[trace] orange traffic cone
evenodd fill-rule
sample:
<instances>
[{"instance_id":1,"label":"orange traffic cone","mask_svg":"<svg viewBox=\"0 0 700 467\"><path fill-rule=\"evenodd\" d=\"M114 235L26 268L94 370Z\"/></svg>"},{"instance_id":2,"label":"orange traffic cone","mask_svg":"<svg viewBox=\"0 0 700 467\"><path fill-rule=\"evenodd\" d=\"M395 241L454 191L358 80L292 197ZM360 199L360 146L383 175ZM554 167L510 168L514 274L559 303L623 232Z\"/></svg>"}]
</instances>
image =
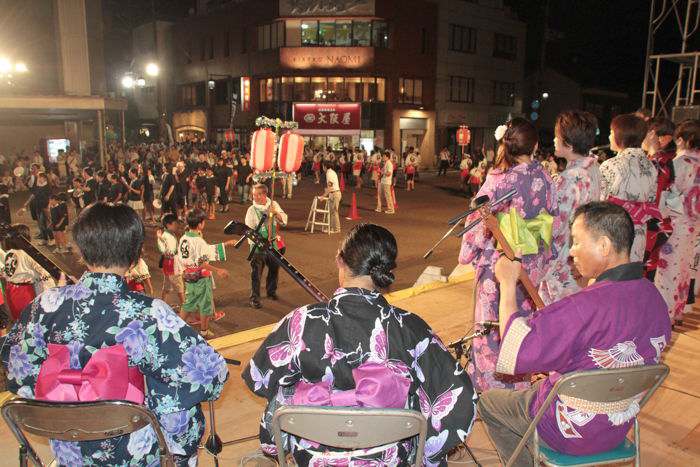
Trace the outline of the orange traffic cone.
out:
<instances>
[{"instance_id":1,"label":"orange traffic cone","mask_svg":"<svg viewBox=\"0 0 700 467\"><path fill-rule=\"evenodd\" d=\"M340 180L339 183L340 191L343 192L345 191L345 180L344 175L341 174Z\"/></svg>"},{"instance_id":2,"label":"orange traffic cone","mask_svg":"<svg viewBox=\"0 0 700 467\"><path fill-rule=\"evenodd\" d=\"M356 194L357 193L353 192L350 210L348 217L346 217L346 219L351 220L357 220L361 219L361 218L358 213L357 207Z\"/></svg>"},{"instance_id":3,"label":"orange traffic cone","mask_svg":"<svg viewBox=\"0 0 700 467\"><path fill-rule=\"evenodd\" d=\"M398 205L393 185L392 186L391 190L392 192L392 196L394 204L394 210L396 210L398 209Z\"/></svg>"}]
</instances>

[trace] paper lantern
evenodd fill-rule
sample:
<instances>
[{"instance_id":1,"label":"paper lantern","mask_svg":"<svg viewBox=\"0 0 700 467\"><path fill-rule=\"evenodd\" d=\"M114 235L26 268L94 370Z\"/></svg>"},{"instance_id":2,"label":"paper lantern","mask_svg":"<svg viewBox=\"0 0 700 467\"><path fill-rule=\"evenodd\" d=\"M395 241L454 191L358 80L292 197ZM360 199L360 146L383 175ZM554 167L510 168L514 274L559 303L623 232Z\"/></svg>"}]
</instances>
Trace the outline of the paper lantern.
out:
<instances>
[{"instance_id":1,"label":"paper lantern","mask_svg":"<svg viewBox=\"0 0 700 467\"><path fill-rule=\"evenodd\" d=\"M465 146L469 144L471 135L470 136L470 131L468 127L464 126L461 126L457 131L456 135L457 143L457 144L461 146Z\"/></svg>"},{"instance_id":2,"label":"paper lantern","mask_svg":"<svg viewBox=\"0 0 700 467\"><path fill-rule=\"evenodd\" d=\"M235 140L235 134L233 130L231 129L227 129L224 133L224 137L226 142L231 143Z\"/></svg>"},{"instance_id":3,"label":"paper lantern","mask_svg":"<svg viewBox=\"0 0 700 467\"><path fill-rule=\"evenodd\" d=\"M297 172L300 168L303 157L304 147L304 138L296 133L287 132L281 136L279 146L279 157L278 161L279 169L286 173L290 173Z\"/></svg>"},{"instance_id":4,"label":"paper lantern","mask_svg":"<svg viewBox=\"0 0 700 467\"><path fill-rule=\"evenodd\" d=\"M275 134L269 129L259 129L253 133L251 144L251 167L263 172L268 171L273 168L275 151Z\"/></svg>"}]
</instances>

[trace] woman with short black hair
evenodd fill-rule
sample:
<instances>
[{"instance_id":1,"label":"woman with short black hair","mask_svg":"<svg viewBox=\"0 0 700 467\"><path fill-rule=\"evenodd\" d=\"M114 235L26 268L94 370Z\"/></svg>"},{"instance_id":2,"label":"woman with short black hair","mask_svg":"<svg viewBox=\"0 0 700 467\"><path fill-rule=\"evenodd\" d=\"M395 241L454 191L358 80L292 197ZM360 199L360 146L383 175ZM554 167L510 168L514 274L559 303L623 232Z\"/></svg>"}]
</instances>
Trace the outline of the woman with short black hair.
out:
<instances>
[{"instance_id":1,"label":"woman with short black hair","mask_svg":"<svg viewBox=\"0 0 700 467\"><path fill-rule=\"evenodd\" d=\"M610 201L625 207L632 216L635 226L635 239L630 256L631 261L643 261L646 242L647 218L645 213L655 206L657 182L657 170L641 147L647 133L647 123L641 118L633 114L621 114L612 119L609 138L611 150L617 152L616 156L605 161L600 165L601 177L601 201Z\"/></svg>"},{"instance_id":2,"label":"woman with short black hair","mask_svg":"<svg viewBox=\"0 0 700 467\"><path fill-rule=\"evenodd\" d=\"M204 431L204 418L199 403L219 397L228 374L224 359L164 302L129 290L123 275L140 257L144 238L144 227L140 216L129 206L97 203L83 209L73 228L74 239L88 270L76 284L49 289L37 297L16 322L2 347L2 361L7 370L7 384L10 391L23 397L66 402L113 399L144 403L157 416L177 464L182 466L195 463L199 443ZM158 462L157 441L151 428L147 427L131 434L98 441L77 443L51 440L51 447L60 465L152 465ZM94 387L104 388L91 395L51 372L82 371L94 357L105 360L113 370L128 365L128 384L124 384L125 375L118 382L101 375Z\"/></svg>"},{"instance_id":3,"label":"woman with short black hair","mask_svg":"<svg viewBox=\"0 0 700 467\"><path fill-rule=\"evenodd\" d=\"M328 303L308 305L295 310L282 320L262 344L242 375L250 390L268 400L260 432L260 440L264 453L276 455L272 434L269 430L271 417L278 403L301 405L341 405L421 410L429 420L424 465L446 465L446 454L469 434L475 413L471 382L440 340L420 317L390 305L380 293L395 281L393 271L396 267L397 245L394 236L385 228L370 224L358 224L346 235L336 257L340 287ZM315 465L314 461L332 458L347 463L367 461L388 465L406 465L411 453L411 443L401 442L379 447L372 452L362 451L343 452L327 446L314 447L306 442L290 438L285 448L293 451L298 465ZM376 398L366 395L368 385L373 385Z\"/></svg>"}]
</instances>

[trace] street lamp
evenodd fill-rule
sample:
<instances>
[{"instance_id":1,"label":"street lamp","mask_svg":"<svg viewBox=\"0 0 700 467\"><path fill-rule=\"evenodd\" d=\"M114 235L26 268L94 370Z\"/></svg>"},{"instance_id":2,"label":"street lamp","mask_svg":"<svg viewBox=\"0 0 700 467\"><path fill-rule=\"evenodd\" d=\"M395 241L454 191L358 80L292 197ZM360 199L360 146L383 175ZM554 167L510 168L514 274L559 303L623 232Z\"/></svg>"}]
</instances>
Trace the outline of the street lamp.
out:
<instances>
[{"instance_id":1,"label":"street lamp","mask_svg":"<svg viewBox=\"0 0 700 467\"><path fill-rule=\"evenodd\" d=\"M126 75L122 78L121 83L124 88L130 89L134 87L135 83L133 77L129 75Z\"/></svg>"},{"instance_id":2,"label":"street lamp","mask_svg":"<svg viewBox=\"0 0 700 467\"><path fill-rule=\"evenodd\" d=\"M148 75L154 77L159 75L159 65L153 62L151 62L146 65L145 70L147 74Z\"/></svg>"},{"instance_id":3,"label":"street lamp","mask_svg":"<svg viewBox=\"0 0 700 467\"><path fill-rule=\"evenodd\" d=\"M15 71L19 73L24 73L28 72L28 69L25 63L21 62L17 62L15 65Z\"/></svg>"}]
</instances>

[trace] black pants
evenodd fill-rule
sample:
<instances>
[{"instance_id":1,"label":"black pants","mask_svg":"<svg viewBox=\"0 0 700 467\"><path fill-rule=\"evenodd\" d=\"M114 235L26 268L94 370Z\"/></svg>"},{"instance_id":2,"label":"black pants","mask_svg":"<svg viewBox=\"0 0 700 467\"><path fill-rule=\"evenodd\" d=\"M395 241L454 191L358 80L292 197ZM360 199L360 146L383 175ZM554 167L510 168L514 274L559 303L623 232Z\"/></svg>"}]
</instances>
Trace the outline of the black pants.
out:
<instances>
[{"instance_id":1,"label":"black pants","mask_svg":"<svg viewBox=\"0 0 700 467\"><path fill-rule=\"evenodd\" d=\"M226 185L224 184L219 186L219 198L218 200L220 205L223 207L227 206L229 202L228 195L228 193L226 189Z\"/></svg>"},{"instance_id":2,"label":"black pants","mask_svg":"<svg viewBox=\"0 0 700 467\"><path fill-rule=\"evenodd\" d=\"M267 253L256 252L253 256L250 262L251 266L251 300L258 300L260 297L260 291L261 279L264 267L268 269L266 281L266 292L268 296L276 294L278 282L279 266ZM279 250L281 254L285 254L285 247Z\"/></svg>"},{"instance_id":3,"label":"black pants","mask_svg":"<svg viewBox=\"0 0 700 467\"><path fill-rule=\"evenodd\" d=\"M440 160L438 175L446 175L447 170L449 165L449 161L445 160Z\"/></svg>"}]
</instances>

